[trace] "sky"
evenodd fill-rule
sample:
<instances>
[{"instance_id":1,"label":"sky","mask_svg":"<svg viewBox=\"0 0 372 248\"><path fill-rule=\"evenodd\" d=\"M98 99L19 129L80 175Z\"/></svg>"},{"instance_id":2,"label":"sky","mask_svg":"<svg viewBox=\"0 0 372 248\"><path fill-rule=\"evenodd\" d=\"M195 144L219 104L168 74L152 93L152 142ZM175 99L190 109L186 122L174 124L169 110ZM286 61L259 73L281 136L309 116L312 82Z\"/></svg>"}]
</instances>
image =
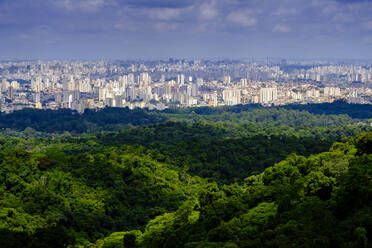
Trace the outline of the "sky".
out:
<instances>
[{"instance_id":1,"label":"sky","mask_svg":"<svg viewBox=\"0 0 372 248\"><path fill-rule=\"evenodd\" d=\"M0 59L149 59L182 58L191 59L206 58L210 59L229 58L233 59L270 57L303 59L322 58L372 59L372 0L0 0Z\"/></svg>"}]
</instances>

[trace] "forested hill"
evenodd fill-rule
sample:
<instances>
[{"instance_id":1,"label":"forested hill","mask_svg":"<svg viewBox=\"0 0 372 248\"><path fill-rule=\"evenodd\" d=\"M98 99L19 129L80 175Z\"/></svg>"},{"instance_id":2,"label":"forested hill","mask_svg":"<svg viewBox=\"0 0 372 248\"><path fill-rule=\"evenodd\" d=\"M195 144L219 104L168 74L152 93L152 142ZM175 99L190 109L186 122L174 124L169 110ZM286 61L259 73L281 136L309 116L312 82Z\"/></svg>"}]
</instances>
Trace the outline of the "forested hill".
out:
<instances>
[{"instance_id":1,"label":"forested hill","mask_svg":"<svg viewBox=\"0 0 372 248\"><path fill-rule=\"evenodd\" d=\"M152 114L140 109L131 110L128 108L103 108L105 109L93 110L88 109L81 115L74 111L69 109L51 110L25 109L13 112L9 114L2 113L0 116L0 128L10 128L18 131L22 131L27 128L31 128L38 131L48 133L69 131L67 132L81 133L102 130L110 130L124 128L128 126L144 125L163 122L166 119L158 115Z\"/></svg>"},{"instance_id":2,"label":"forested hill","mask_svg":"<svg viewBox=\"0 0 372 248\"><path fill-rule=\"evenodd\" d=\"M257 105L246 105L216 108L170 109L163 111L135 110L112 108L89 110L81 115L69 110L50 111L25 109L0 116L0 247L88 247L92 248L151 247L184 247L193 248L216 247L339 247L343 248L372 247L372 170L372 128L369 116L371 105L347 105L338 101L325 110L322 104L265 108ZM358 106L365 112L359 113Z\"/></svg>"},{"instance_id":3,"label":"forested hill","mask_svg":"<svg viewBox=\"0 0 372 248\"><path fill-rule=\"evenodd\" d=\"M372 109L370 104L349 104L344 101L336 101L332 103L313 104L299 105L292 104L288 105L282 107L288 109L300 110L304 110L309 112L313 114L346 114L353 118L367 119L372 118Z\"/></svg>"},{"instance_id":4,"label":"forested hill","mask_svg":"<svg viewBox=\"0 0 372 248\"><path fill-rule=\"evenodd\" d=\"M221 114L227 112L233 113L248 112L253 111L251 110L266 108L271 109L273 108L278 109L282 108L285 109L304 110L309 112L313 114L324 114L328 115L333 114L343 114L348 115L353 118L357 118L364 119L372 118L372 105L368 104L350 104L342 100L339 100L332 103L322 103L300 104L292 104L274 107L264 107L258 104L250 104L229 106L225 106L213 108L207 107L183 108L179 108L167 109L162 112L174 114L189 114L193 113L201 115L210 115Z\"/></svg>"},{"instance_id":5,"label":"forested hill","mask_svg":"<svg viewBox=\"0 0 372 248\"><path fill-rule=\"evenodd\" d=\"M144 109L137 109L131 110L127 108L107 108L96 110L87 109L82 115L69 109L53 110L24 109L8 114L0 113L0 129L10 129L18 131L22 131L27 128L46 133L60 133L64 132L81 133L90 133L100 131L109 131L125 129L134 126L140 126L152 124L157 124L169 120L188 122L208 121L224 123L230 125L243 124L248 127L255 126L281 126L285 125L292 126L324 126L347 125L362 122L370 123L372 116L372 105L348 104L346 102L339 101L332 103L315 104L301 105L290 105L266 108L259 105L244 105L228 106L213 108L208 107L167 109L163 111L152 111Z\"/></svg>"},{"instance_id":6,"label":"forested hill","mask_svg":"<svg viewBox=\"0 0 372 248\"><path fill-rule=\"evenodd\" d=\"M307 157L292 154L279 163L266 169L260 174L245 178L242 183L226 184L211 182L189 174L188 168L180 168L174 165L154 160L144 147L136 145L110 146L99 144L97 139L82 137L66 143L13 138L0 138L0 247L194 247L371 247L372 219L372 132L333 144L331 151Z\"/></svg>"},{"instance_id":7,"label":"forested hill","mask_svg":"<svg viewBox=\"0 0 372 248\"><path fill-rule=\"evenodd\" d=\"M100 146L90 140L85 143L54 143L42 142L34 143L28 139L2 138L0 142L0 247L65 247L69 245L86 245L115 231L126 229L142 229L148 221L160 214L170 211L174 211L185 201L194 197L200 186L204 181L197 177L192 177L183 171L166 164L157 162L141 152L140 148L133 147L121 148Z\"/></svg>"},{"instance_id":8,"label":"forested hill","mask_svg":"<svg viewBox=\"0 0 372 248\"><path fill-rule=\"evenodd\" d=\"M149 222L144 230L135 230L114 233L107 237L96 242L97 247L166 247L173 248L182 247L195 248L214 247L354 247L372 247L372 132L350 140L344 143L335 143L329 151L318 155L313 155L307 158L293 154L278 164L265 170L262 174L246 178L243 185L234 184L220 186L214 183L205 184L201 186L197 196L184 202L176 211L167 213L157 217Z\"/></svg>"},{"instance_id":9,"label":"forested hill","mask_svg":"<svg viewBox=\"0 0 372 248\"><path fill-rule=\"evenodd\" d=\"M355 127L349 128L339 127L320 129L313 128L290 132L277 130L271 132L268 127L265 133L263 129L259 131L243 131L239 134L239 129L230 129L211 123L196 123L166 122L161 124L133 128L119 132L99 133L94 136L87 136L87 140L92 139L99 144L106 146L125 147L129 145L136 145L141 147L145 153L158 162L162 162L186 169L189 174L212 179L220 183L231 183L235 181L240 182L247 176L261 172L267 167L283 159L291 153L295 153L307 156L314 153L318 153L328 150L334 141L360 132L362 127Z\"/></svg>"}]
</instances>

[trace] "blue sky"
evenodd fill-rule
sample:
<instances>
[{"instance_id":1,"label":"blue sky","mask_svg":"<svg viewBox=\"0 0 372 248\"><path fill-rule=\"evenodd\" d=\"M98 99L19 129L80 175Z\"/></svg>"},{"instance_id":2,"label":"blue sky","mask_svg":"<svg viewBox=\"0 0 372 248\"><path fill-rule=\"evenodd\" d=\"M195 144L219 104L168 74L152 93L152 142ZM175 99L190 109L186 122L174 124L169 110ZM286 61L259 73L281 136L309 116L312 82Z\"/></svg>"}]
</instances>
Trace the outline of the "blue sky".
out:
<instances>
[{"instance_id":1,"label":"blue sky","mask_svg":"<svg viewBox=\"0 0 372 248\"><path fill-rule=\"evenodd\" d=\"M286 58L372 58L372 0L189 0L0 0L0 59L137 59L152 59L173 57L178 58L236 58L269 57Z\"/></svg>"}]
</instances>

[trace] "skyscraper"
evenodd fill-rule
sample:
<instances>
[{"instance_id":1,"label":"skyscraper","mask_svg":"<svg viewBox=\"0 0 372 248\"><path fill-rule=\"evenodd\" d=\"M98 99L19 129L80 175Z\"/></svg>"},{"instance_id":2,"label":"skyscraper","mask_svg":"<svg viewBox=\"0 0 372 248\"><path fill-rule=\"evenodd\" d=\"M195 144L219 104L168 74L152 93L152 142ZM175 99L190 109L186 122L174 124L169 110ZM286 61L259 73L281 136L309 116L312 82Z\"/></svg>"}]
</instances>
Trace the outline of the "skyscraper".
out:
<instances>
[{"instance_id":1,"label":"skyscraper","mask_svg":"<svg viewBox=\"0 0 372 248\"><path fill-rule=\"evenodd\" d=\"M276 87L273 87L269 88L261 88L260 91L260 102L263 103L269 103L275 101L277 98L277 89Z\"/></svg>"},{"instance_id":2,"label":"skyscraper","mask_svg":"<svg viewBox=\"0 0 372 248\"><path fill-rule=\"evenodd\" d=\"M223 98L224 101L226 105L233 105L240 104L241 102L241 94L240 90L236 89L227 89L222 92Z\"/></svg>"}]
</instances>

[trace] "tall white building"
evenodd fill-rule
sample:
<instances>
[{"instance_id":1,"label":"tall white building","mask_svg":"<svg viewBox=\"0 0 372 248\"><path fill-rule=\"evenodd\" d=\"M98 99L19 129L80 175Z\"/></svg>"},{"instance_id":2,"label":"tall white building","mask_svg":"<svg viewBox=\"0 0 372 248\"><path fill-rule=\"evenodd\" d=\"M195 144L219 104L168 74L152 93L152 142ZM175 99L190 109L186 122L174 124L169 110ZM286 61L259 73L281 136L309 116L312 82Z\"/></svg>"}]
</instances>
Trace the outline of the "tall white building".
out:
<instances>
[{"instance_id":1,"label":"tall white building","mask_svg":"<svg viewBox=\"0 0 372 248\"><path fill-rule=\"evenodd\" d=\"M31 81L31 89L35 92L40 92L42 88L42 78L40 77L38 77L32 80ZM5 87L4 83L7 81L5 79L5 82L3 78L2 89L3 92ZM7 88L6 89L7 91Z\"/></svg>"},{"instance_id":2,"label":"tall white building","mask_svg":"<svg viewBox=\"0 0 372 248\"><path fill-rule=\"evenodd\" d=\"M181 85L183 85L185 81L185 77L182 73L181 75L178 75L177 78L177 83Z\"/></svg>"},{"instance_id":3,"label":"tall white building","mask_svg":"<svg viewBox=\"0 0 372 248\"><path fill-rule=\"evenodd\" d=\"M215 93L209 94L204 94L203 97L204 102L208 103L210 107L211 106L216 107L218 106L218 97L216 91Z\"/></svg>"},{"instance_id":4,"label":"tall white building","mask_svg":"<svg viewBox=\"0 0 372 248\"><path fill-rule=\"evenodd\" d=\"M241 102L241 91L237 89L227 89L222 92L223 98L224 101L226 105L233 105L240 104Z\"/></svg>"},{"instance_id":5,"label":"tall white building","mask_svg":"<svg viewBox=\"0 0 372 248\"><path fill-rule=\"evenodd\" d=\"M147 87L151 82L151 78L147 72L143 72L145 73L141 73L139 77L139 85L143 87Z\"/></svg>"},{"instance_id":6,"label":"tall white building","mask_svg":"<svg viewBox=\"0 0 372 248\"><path fill-rule=\"evenodd\" d=\"M230 85L231 81L231 77L228 75L226 76L224 76L223 83L226 85Z\"/></svg>"},{"instance_id":7,"label":"tall white building","mask_svg":"<svg viewBox=\"0 0 372 248\"><path fill-rule=\"evenodd\" d=\"M135 80L134 81L135 78L133 73L130 73L128 76L128 83L133 84L134 84Z\"/></svg>"},{"instance_id":8,"label":"tall white building","mask_svg":"<svg viewBox=\"0 0 372 248\"><path fill-rule=\"evenodd\" d=\"M248 80L246 78L242 78L240 81L240 86L243 87L247 87L248 85Z\"/></svg>"},{"instance_id":9,"label":"tall white building","mask_svg":"<svg viewBox=\"0 0 372 248\"><path fill-rule=\"evenodd\" d=\"M261 88L260 91L260 102L263 103L269 103L274 101L277 100L277 89L276 87L273 87L269 88Z\"/></svg>"},{"instance_id":10,"label":"tall white building","mask_svg":"<svg viewBox=\"0 0 372 248\"><path fill-rule=\"evenodd\" d=\"M341 94L340 88L336 87L325 87L324 90L324 95L327 96L340 96Z\"/></svg>"},{"instance_id":11,"label":"tall white building","mask_svg":"<svg viewBox=\"0 0 372 248\"><path fill-rule=\"evenodd\" d=\"M106 98L106 88L99 88L99 95L98 93L99 97L99 101L104 101Z\"/></svg>"}]
</instances>

